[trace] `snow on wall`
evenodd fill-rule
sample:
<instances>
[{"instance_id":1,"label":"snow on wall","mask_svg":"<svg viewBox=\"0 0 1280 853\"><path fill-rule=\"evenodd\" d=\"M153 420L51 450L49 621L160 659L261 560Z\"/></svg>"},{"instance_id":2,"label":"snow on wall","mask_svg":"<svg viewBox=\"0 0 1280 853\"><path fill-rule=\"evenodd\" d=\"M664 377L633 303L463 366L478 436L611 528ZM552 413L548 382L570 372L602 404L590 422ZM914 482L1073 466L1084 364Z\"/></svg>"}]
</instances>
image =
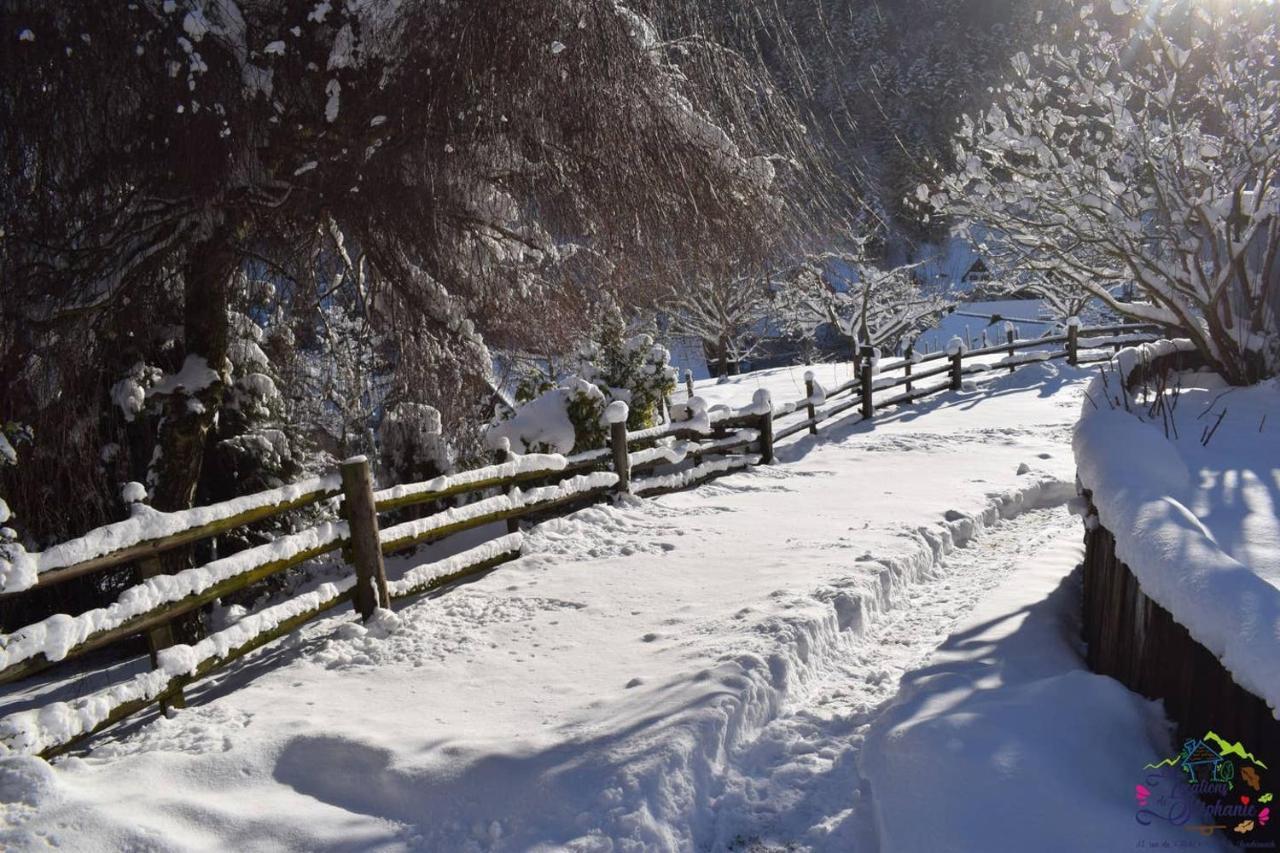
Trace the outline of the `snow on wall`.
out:
<instances>
[{"instance_id":1,"label":"snow on wall","mask_svg":"<svg viewBox=\"0 0 1280 853\"><path fill-rule=\"evenodd\" d=\"M676 489L685 487L713 474L760 464L760 455L722 457L704 462L686 470L675 473L636 479L632 485L632 494L641 495L647 492L663 489Z\"/></svg>"},{"instance_id":2,"label":"snow on wall","mask_svg":"<svg viewBox=\"0 0 1280 853\"><path fill-rule=\"evenodd\" d=\"M595 472L573 477L554 485L526 490L515 488L508 494L492 497L459 507L455 507L422 519L410 521L381 530L380 537L383 544L410 539L416 539L432 532L454 524L497 513L533 506L537 504L564 499L576 495L615 485L619 479L613 472Z\"/></svg>"},{"instance_id":3,"label":"snow on wall","mask_svg":"<svg viewBox=\"0 0 1280 853\"><path fill-rule=\"evenodd\" d=\"M658 446L648 449L633 452L629 454L630 465L634 467L660 461L671 464L678 464L686 460L690 452L702 451L704 452L737 445L743 442L755 442L759 437L759 430L741 429L726 438L705 442L678 441L672 444Z\"/></svg>"},{"instance_id":4,"label":"snow on wall","mask_svg":"<svg viewBox=\"0 0 1280 853\"><path fill-rule=\"evenodd\" d=\"M44 707L11 714L0 720L0 742L4 749L22 753L34 754L63 745L106 721L112 712L126 703L154 700L166 691L174 678L194 673L201 664L226 656L231 651L267 633L285 621L331 602L347 592L356 582L353 576L336 582L323 584L313 590L241 619L231 626L208 636L193 646L181 644L160 651L158 668L135 676L127 681L68 702L56 702Z\"/></svg>"},{"instance_id":5,"label":"snow on wall","mask_svg":"<svg viewBox=\"0 0 1280 853\"><path fill-rule=\"evenodd\" d=\"M563 470L567 464L566 457L558 454L529 454L518 456L510 461L490 466L437 477L423 482L392 486L376 492L373 499L378 503L442 491L489 480L500 479L538 472L554 472Z\"/></svg>"},{"instance_id":6,"label":"snow on wall","mask_svg":"<svg viewBox=\"0 0 1280 853\"><path fill-rule=\"evenodd\" d=\"M1190 508L1200 472L1192 472L1174 442L1164 436L1162 427L1142 420L1125 409L1115 374L1105 383L1100 375L1092 381L1073 440L1081 486L1091 491L1099 522L1115 536L1117 555L1137 577L1144 593L1174 616L1200 644L1217 656L1239 685L1265 700L1274 712L1280 708L1280 589L1225 551L1208 526ZM1192 349L1189 341L1164 341L1124 350L1112 360L1125 378L1138 365L1175 351Z\"/></svg>"}]
</instances>

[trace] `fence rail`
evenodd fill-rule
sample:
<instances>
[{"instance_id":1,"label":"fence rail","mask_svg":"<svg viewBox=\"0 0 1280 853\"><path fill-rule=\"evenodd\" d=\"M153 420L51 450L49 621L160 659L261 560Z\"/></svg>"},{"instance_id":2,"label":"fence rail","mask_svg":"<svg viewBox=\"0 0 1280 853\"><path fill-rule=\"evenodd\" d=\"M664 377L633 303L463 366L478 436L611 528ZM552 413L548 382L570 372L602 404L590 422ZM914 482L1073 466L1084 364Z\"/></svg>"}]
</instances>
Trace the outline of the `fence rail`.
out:
<instances>
[{"instance_id":1,"label":"fence rail","mask_svg":"<svg viewBox=\"0 0 1280 853\"><path fill-rule=\"evenodd\" d=\"M428 592L519 557L518 521L558 516L617 494L655 495L682 490L752 465L772 462L775 442L805 431L815 435L822 424L857 407L865 420L881 410L961 387L966 376L1058 358L1077 364L1108 357L1095 349L1155 339L1148 326L1123 325L1069 330L1066 335L1007 341L1003 345L901 358L880 365L879 375L865 354L857 377L822 395L807 377L805 398L775 406L765 393L741 409L684 404L681 418L651 429L627 432L624 424L613 424L609 446L570 456L531 454L423 482L395 485L375 491L364 458L349 459L334 475L175 514L136 508L134 516L37 554L26 555L26 580L0 592L10 597L131 563L140 565L141 581L122 592L114 604L77 615L60 614L0 636L0 684L15 682L130 637L146 635L151 641L153 668L124 683L77 700L14 713L0 719L0 740L13 749L50 757L155 703L180 705L187 686L351 599L362 618L393 601ZM192 645L172 645L172 621L298 564L340 550L354 571L342 580L266 608ZM339 501L340 521L324 522L245 551L171 574L157 572L159 555L284 513L331 500ZM402 579L387 583L383 556L505 520L509 534L449 558L413 568ZM446 502L456 504L382 529L379 514ZM973 361L993 354L1005 357L990 364ZM1024 352L1065 343L1061 351ZM944 382L916 387L922 381L945 376ZM62 720L56 727L42 724L51 715ZM919 370L919 365L945 359L945 363ZM796 419L778 430L774 420Z\"/></svg>"}]
</instances>

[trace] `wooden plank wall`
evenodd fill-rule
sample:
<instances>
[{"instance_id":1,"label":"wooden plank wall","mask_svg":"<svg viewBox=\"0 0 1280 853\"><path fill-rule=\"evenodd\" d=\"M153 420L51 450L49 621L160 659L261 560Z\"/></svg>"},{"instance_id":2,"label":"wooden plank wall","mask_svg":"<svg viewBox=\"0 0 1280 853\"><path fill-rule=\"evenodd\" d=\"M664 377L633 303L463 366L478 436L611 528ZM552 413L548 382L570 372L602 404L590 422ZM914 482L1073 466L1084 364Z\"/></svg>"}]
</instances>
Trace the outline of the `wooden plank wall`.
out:
<instances>
[{"instance_id":1,"label":"wooden plank wall","mask_svg":"<svg viewBox=\"0 0 1280 853\"><path fill-rule=\"evenodd\" d=\"M1116 557L1114 536L1099 524L1086 533L1083 622L1088 664L1093 671L1112 677L1145 697L1163 700L1167 715L1178 724L1176 744L1211 730L1232 741L1239 741L1265 761L1280 762L1280 725L1263 700L1239 686L1215 655L1199 644L1171 614L1144 594L1131 570Z\"/></svg>"}]
</instances>

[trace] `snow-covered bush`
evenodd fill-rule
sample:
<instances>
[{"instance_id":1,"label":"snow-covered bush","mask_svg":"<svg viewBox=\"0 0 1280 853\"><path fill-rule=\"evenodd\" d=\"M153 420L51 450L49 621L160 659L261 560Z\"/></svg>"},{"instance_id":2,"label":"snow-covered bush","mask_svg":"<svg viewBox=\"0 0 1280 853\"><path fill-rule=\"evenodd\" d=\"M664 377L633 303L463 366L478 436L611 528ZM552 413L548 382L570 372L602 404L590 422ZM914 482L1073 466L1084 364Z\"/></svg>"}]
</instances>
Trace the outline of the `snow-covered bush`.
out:
<instances>
[{"instance_id":1,"label":"snow-covered bush","mask_svg":"<svg viewBox=\"0 0 1280 853\"><path fill-rule=\"evenodd\" d=\"M959 168L935 194L922 186L919 194L931 206L998 235L1021 268L1046 274L1046 284L1086 290L1122 315L1162 325L1190 338L1214 368L1232 384L1247 384L1280 371L1280 192L1274 179L1280 167L1280 69L1274 55L1280 36L1273 4L1247 1L1208 8L1206 4L1147 4L1116 0L1109 7L1121 19L1115 36L1092 6L1081 7L1081 26L1068 46L1043 45L1016 57L998 104L964 122L955 140ZM1120 283L1133 283L1142 300L1123 303L1111 291Z\"/></svg>"},{"instance_id":2,"label":"snow-covered bush","mask_svg":"<svg viewBox=\"0 0 1280 853\"><path fill-rule=\"evenodd\" d=\"M608 435L608 425L604 415L608 401L599 387L576 376L571 376L556 386L544 390L531 399L521 402L515 411L495 421L486 432L486 442L493 450L507 445L515 453L553 453L566 454L604 446Z\"/></svg>"},{"instance_id":3,"label":"snow-covered bush","mask_svg":"<svg viewBox=\"0 0 1280 853\"><path fill-rule=\"evenodd\" d=\"M608 325L598 341L591 342L579 351L577 359L577 375L602 389L611 400L621 400L629 406L628 427L633 430L644 429L659 423L665 401L675 391L677 371L670 363L670 352L647 334L626 335L621 322Z\"/></svg>"},{"instance_id":4,"label":"snow-covered bush","mask_svg":"<svg viewBox=\"0 0 1280 853\"><path fill-rule=\"evenodd\" d=\"M379 426L380 463L386 483L403 484L427 480L450 471L452 459L449 446L442 433L442 422L439 410L425 404L409 402L400 402L387 407Z\"/></svg>"},{"instance_id":5,"label":"snow-covered bush","mask_svg":"<svg viewBox=\"0 0 1280 853\"><path fill-rule=\"evenodd\" d=\"M608 437L608 423L604 415L606 406L614 402L626 403L628 429L639 430L655 425L663 415L666 398L675 390L677 371L670 363L670 352L645 333L628 335L620 314L614 308L597 337L580 347L571 362L574 372L559 380L538 367L523 376L515 391L516 409L492 424L485 437L492 448L505 438L515 452L574 452L603 447Z\"/></svg>"}]
</instances>

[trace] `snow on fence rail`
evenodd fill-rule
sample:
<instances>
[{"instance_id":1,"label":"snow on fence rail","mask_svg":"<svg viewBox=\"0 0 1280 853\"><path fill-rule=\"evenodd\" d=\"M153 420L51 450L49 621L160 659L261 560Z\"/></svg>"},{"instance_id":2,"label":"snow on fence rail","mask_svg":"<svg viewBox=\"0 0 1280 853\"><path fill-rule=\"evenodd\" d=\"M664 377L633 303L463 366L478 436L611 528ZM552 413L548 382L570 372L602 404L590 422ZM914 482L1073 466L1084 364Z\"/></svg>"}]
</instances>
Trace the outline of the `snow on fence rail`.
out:
<instances>
[{"instance_id":1,"label":"snow on fence rail","mask_svg":"<svg viewBox=\"0 0 1280 853\"><path fill-rule=\"evenodd\" d=\"M805 430L816 435L820 424L857 406L867 420L878 410L962 386L965 375L1061 357L1079 364L1081 344L1119 346L1141 336L1134 326L1068 330L1066 335L1007 342L1001 346L906 357L875 369L867 352L856 379L827 392L806 376L806 398L775 406L764 390L743 408L708 407L696 396L674 409L679 418L651 429L627 432L624 418L611 422L609 446L570 456L508 453L497 464L374 491L367 461L361 456L343 463L339 473L183 512L163 513L135 506L134 516L46 550L0 564L0 595L14 595L132 562L142 577L112 604L77 615L58 614L0 637L0 684L26 678L59 663L134 636L147 635L154 668L124 682L73 700L11 714L0 720L0 744L7 748L49 757L153 704L182 706L184 687L350 600L366 620L396 599L418 595L497 566L520 556L519 520L554 517L617 494L656 495L687 488L754 465L772 463L774 442ZM340 549L354 571L350 576L265 608L191 645L173 645L170 624L177 618L296 565ZM165 575L159 565L160 555L273 516L331 499L340 499L342 520L323 523L206 564ZM397 581L387 582L382 556L505 519L509 534L449 558L413 568ZM444 501L456 504L382 530L377 514ZM992 365L965 361L993 354L1006 356ZM1065 342L1058 352L1016 353ZM802 416L775 434L774 420ZM945 375L948 381L916 388L919 381ZM944 358L946 363L918 371L917 365Z\"/></svg>"}]
</instances>

